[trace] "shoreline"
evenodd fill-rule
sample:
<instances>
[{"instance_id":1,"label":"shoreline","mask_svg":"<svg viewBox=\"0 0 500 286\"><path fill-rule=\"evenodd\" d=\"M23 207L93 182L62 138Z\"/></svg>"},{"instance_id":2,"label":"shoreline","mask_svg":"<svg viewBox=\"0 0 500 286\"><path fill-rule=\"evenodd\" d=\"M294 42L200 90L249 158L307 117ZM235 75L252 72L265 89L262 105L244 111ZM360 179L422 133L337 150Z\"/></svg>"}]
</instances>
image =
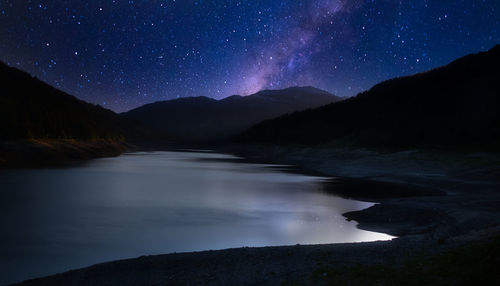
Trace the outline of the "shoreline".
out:
<instances>
[{"instance_id":1,"label":"shoreline","mask_svg":"<svg viewBox=\"0 0 500 286\"><path fill-rule=\"evenodd\" d=\"M34 168L57 167L64 167L86 162L87 160L106 157L115 157L120 155L135 148L134 146L120 139L96 139L86 140L64 139L25 139L27 140L4 141L0 141L0 169L13 168Z\"/></svg>"},{"instance_id":2,"label":"shoreline","mask_svg":"<svg viewBox=\"0 0 500 286\"><path fill-rule=\"evenodd\" d=\"M131 151L154 151L167 150L171 151L203 149L235 155L243 158L241 162L287 165L286 171L332 178L323 191L346 198L378 203L369 209L342 214L348 219L357 221L360 229L387 233L394 236L400 236L417 234L436 235L441 237L462 232L449 226L459 223L466 224L475 219L478 227L500 225L500 193L500 179L493 174L500 174L500 153L440 153L436 151L413 150L398 152L381 152L364 149L334 148L296 148L260 145L224 145L220 146L208 145L155 145L145 148L137 147L123 141L109 140L91 140L87 141L67 140L27 140L20 142L0 142L0 168L25 168L66 167L84 163L88 160L105 157L115 157ZM348 189L338 189L344 180L356 180L359 187ZM466 214L462 213L460 201L470 201ZM488 223L481 219L482 214L493 219ZM391 189L390 194L384 188L387 184ZM464 230L469 230L472 226L466 226Z\"/></svg>"},{"instance_id":3,"label":"shoreline","mask_svg":"<svg viewBox=\"0 0 500 286\"><path fill-rule=\"evenodd\" d=\"M500 169L499 156L449 154L440 156L426 151L411 151L392 153L378 153L374 151L345 149L273 149L256 146L244 147L226 146L222 148L213 148L215 152L222 152L245 157L244 161L298 166L297 170L312 174L357 179L408 186L415 192L408 196L399 194L383 195L383 186L375 196L362 192L350 197L380 202L367 209L343 214L349 220L356 220L360 229L387 233L399 237L389 241L317 245L275 246L255 248L244 248L147 256L131 259L108 262L43 278L26 281L16 285L104 285L108 284L133 285L235 285L327 285L332 275L342 283L356 279L355 269L387 268L392 270L393 265L401 265L420 257L435 257L475 243L489 243L500 235L500 179L492 175ZM471 157L486 159L468 162ZM316 279L323 283L316 283Z\"/></svg>"},{"instance_id":4,"label":"shoreline","mask_svg":"<svg viewBox=\"0 0 500 286\"><path fill-rule=\"evenodd\" d=\"M500 281L500 276L496 270L498 265L497 258L500 253L500 228L478 232L473 235L458 236L445 241L441 241L418 236L408 236L387 241L310 245L255 247L245 247L211 251L189 252L142 256L141 257L107 262L42 278L32 279L14 285L35 286L55 285L121 285L125 286L140 285L381 285L424 285L432 283L436 284L434 272L442 273L440 278L444 285L456 285L466 279L474 282L481 281ZM467 267L466 272L462 273L462 267ZM477 255L481 255L481 260L477 261Z\"/></svg>"},{"instance_id":5,"label":"shoreline","mask_svg":"<svg viewBox=\"0 0 500 286\"><path fill-rule=\"evenodd\" d=\"M367 209L343 214L347 219L357 221L360 229L387 233L394 236L417 235L424 235L439 239L463 234L469 231L500 225L500 177L494 175L500 173L500 153L469 153L416 150L385 152L363 149L339 148L291 148L275 146L246 146L228 146L218 150L245 157L249 161L297 166L299 171L318 175L344 179L365 180L369 182L381 184L382 188L376 188L375 193L370 190L352 193L348 197L359 200L363 200L380 203ZM386 194L383 188L384 184L401 186L399 193ZM333 186L332 194L345 196L347 192L343 190L336 192Z\"/></svg>"}]
</instances>

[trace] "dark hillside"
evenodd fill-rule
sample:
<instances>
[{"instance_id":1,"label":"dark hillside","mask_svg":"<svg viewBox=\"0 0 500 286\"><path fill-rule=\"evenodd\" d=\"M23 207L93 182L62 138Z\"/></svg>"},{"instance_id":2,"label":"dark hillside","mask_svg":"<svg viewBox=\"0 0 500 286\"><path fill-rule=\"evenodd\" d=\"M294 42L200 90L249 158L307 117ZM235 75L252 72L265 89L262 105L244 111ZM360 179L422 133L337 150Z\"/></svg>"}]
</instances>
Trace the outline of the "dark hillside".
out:
<instances>
[{"instance_id":1,"label":"dark hillside","mask_svg":"<svg viewBox=\"0 0 500 286\"><path fill-rule=\"evenodd\" d=\"M49 138L52 139L87 139L120 138L125 137L124 124L114 112L95 105L89 104L59 90L39 80L24 72L0 63L0 140L7 140Z\"/></svg>"},{"instance_id":2,"label":"dark hillside","mask_svg":"<svg viewBox=\"0 0 500 286\"><path fill-rule=\"evenodd\" d=\"M310 87L295 87L282 90L270 90L262 91L253 95L245 96L234 95L221 100L217 100L205 97L191 97L159 102L148 104L120 115L125 118L135 120L155 130L166 139L179 142L197 142L218 141L226 139L239 133L260 121L277 117L284 114L321 106L339 100L339 98L327 92Z\"/></svg>"},{"instance_id":3,"label":"dark hillside","mask_svg":"<svg viewBox=\"0 0 500 286\"><path fill-rule=\"evenodd\" d=\"M31 167L51 165L69 161L108 156L117 156L132 147L126 142L138 142L142 140L147 140L150 133L138 124L129 120L122 119L114 112L80 100L53 87L37 79L26 73L6 65L0 62L0 167Z\"/></svg>"},{"instance_id":4,"label":"dark hillside","mask_svg":"<svg viewBox=\"0 0 500 286\"><path fill-rule=\"evenodd\" d=\"M474 146L491 147L499 146L500 136L500 45L489 51L464 57L440 68L412 76L393 79L380 83L369 90L347 100L315 109L283 116L277 119L266 121L253 127L239 137L239 142L262 142L288 144L325 144L335 141L344 144L381 147L437 147L441 146L456 147Z\"/></svg>"}]
</instances>

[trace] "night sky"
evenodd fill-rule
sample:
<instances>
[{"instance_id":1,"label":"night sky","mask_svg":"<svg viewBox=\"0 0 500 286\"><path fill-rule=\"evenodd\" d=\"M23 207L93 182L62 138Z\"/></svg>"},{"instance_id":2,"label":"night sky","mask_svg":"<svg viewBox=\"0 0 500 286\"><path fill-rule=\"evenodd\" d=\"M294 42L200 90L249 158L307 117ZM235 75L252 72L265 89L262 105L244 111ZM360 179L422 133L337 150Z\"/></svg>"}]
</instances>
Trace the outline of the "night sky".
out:
<instances>
[{"instance_id":1,"label":"night sky","mask_svg":"<svg viewBox=\"0 0 500 286\"><path fill-rule=\"evenodd\" d=\"M327 90L340 96L352 96L385 79L424 71L444 64L466 54L486 50L500 42L500 0L470 0L464 1L430 0L401 1L385 0L263 0L241 1L217 0L159 0L55 1L0 0L0 60L26 71L56 87L87 101L118 111L124 111L150 102L188 96L205 96L221 98L234 94L247 95L263 89L276 89L299 85L310 85Z\"/></svg>"}]
</instances>

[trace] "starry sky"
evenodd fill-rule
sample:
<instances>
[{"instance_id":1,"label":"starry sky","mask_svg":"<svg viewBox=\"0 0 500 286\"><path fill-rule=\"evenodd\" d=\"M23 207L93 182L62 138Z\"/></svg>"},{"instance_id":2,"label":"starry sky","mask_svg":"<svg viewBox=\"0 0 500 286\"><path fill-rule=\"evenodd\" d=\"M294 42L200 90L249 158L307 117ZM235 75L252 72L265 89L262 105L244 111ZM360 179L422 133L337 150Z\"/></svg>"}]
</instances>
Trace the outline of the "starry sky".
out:
<instances>
[{"instance_id":1,"label":"starry sky","mask_svg":"<svg viewBox=\"0 0 500 286\"><path fill-rule=\"evenodd\" d=\"M310 85L327 90L339 96L352 96L385 79L412 74L443 65L464 55L489 49L500 42L500 0L413 0L405 1L383 0L253 0L242 1L222 0L90 0L86 1L58 0L47 1L25 0L0 0L0 59L10 65L26 71L50 84L82 99L121 112L151 102L189 96L206 96L219 99L235 94L248 95L263 89L277 89L300 85Z\"/></svg>"}]
</instances>

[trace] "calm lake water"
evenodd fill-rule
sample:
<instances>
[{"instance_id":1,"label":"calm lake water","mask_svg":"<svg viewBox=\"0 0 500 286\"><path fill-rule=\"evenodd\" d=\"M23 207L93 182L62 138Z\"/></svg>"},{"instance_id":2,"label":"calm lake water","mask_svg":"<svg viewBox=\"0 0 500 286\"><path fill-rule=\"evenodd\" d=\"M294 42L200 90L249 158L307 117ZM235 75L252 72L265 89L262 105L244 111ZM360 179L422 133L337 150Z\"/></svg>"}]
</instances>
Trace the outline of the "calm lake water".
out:
<instances>
[{"instance_id":1,"label":"calm lake water","mask_svg":"<svg viewBox=\"0 0 500 286\"><path fill-rule=\"evenodd\" d=\"M387 240L392 236L356 229L356 222L347 222L341 214L348 211L364 209L373 204L340 198L323 192L325 178L288 173L270 165L244 163L229 155L197 152L156 152L128 154L119 157L94 160L82 166L57 169L20 170L0 170L0 284L15 282L35 277L48 275L101 262L143 255L249 246L258 246Z\"/></svg>"}]
</instances>

